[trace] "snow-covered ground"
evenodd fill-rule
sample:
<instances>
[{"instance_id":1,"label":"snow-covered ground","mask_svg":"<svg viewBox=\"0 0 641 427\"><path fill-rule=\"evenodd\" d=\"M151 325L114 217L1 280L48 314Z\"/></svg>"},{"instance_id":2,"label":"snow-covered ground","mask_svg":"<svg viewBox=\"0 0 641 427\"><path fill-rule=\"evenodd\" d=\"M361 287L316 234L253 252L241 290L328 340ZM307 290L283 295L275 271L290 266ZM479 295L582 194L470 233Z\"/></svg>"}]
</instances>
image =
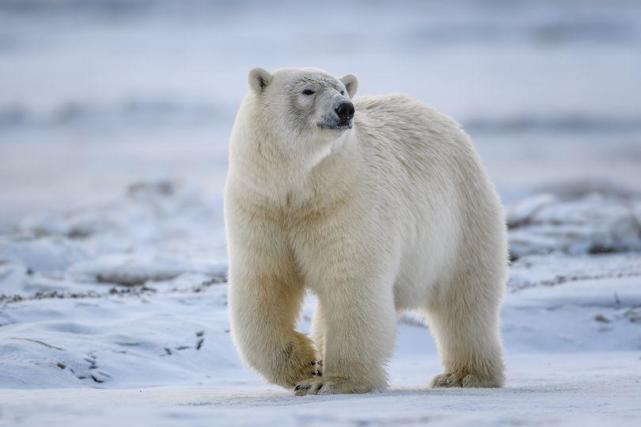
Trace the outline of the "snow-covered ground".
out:
<instances>
[{"instance_id":1,"label":"snow-covered ground","mask_svg":"<svg viewBox=\"0 0 641 427\"><path fill-rule=\"evenodd\" d=\"M225 262L220 206L173 182L133 184L124 195L106 204L66 213L26 217L15 230L0 237L0 408L0 425L111 425L121 419L156 426L183 423L191 425L225 424L242 425L388 425L433 423L441 425L494 424L586 424L636 425L641 414L641 258L641 199L594 193L583 195L539 194L507 207L514 262L502 317L508 372L505 390L430 390L425 386L431 376L441 372L436 351L428 331L412 313L400 318L396 353L390 364L391 391L367 396L295 397L289 392L267 384L240 364L230 339L226 305ZM307 331L315 300L309 296L299 327Z\"/></svg>"},{"instance_id":2,"label":"snow-covered ground","mask_svg":"<svg viewBox=\"0 0 641 427\"><path fill-rule=\"evenodd\" d=\"M600 1L426 2L323 2L323 7L283 0L265 9L262 2L135 0L0 0L0 426L141 424L153 426L174 425L637 425L641 416L641 99L641 4L629 0ZM429 331L411 312L399 319L397 349L389 365L392 388L384 394L298 397L267 383L241 365L230 339L226 308L226 265L221 190L226 170L226 143L234 111L245 88L246 71L255 65L270 68L285 65L317 66L338 74L357 73L363 93L407 92L460 120L472 137L507 206L512 263L502 319L507 368L507 387L499 390L430 390L425 385L441 369ZM307 331L315 300L309 295L299 327Z\"/></svg>"}]
</instances>

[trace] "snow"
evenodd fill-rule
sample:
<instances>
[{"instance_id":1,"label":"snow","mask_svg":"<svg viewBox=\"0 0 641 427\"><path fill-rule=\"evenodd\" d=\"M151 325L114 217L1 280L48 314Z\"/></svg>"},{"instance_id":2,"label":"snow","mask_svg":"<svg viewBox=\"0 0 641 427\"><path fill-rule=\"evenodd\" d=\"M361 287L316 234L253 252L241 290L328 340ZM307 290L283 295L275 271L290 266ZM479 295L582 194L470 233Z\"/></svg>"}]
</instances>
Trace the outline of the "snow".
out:
<instances>
[{"instance_id":1,"label":"snow","mask_svg":"<svg viewBox=\"0 0 641 427\"><path fill-rule=\"evenodd\" d=\"M559 196L537 195L507 207L511 218L519 218L509 235L525 236L530 248L514 261L502 315L502 327L507 359L507 388L500 390L431 390L426 387L429 378L441 371L430 332L411 313L400 318L396 351L389 365L391 386L388 392L362 396L329 396L297 398L285 390L268 384L241 364L230 339L226 305L224 241L218 203L208 203L195 191L167 181L132 185L121 197L102 205L59 215L36 215L24 219L12 233L3 236L0 245L0 284L2 288L0 318L0 423L7 425L39 425L46 420L61 424L82 421L83 425L109 425L123 419L159 426L185 421L195 426L212 422L235 425L294 425L415 424L462 425L474 422L483 425L531 423L573 425L597 424L632 425L641 412L641 255L635 251L640 239L611 253L591 254L586 244L577 244L568 252L567 240L580 241L593 235L574 232L579 217L608 240L620 235L617 227L602 226L594 218L616 223L630 212L617 209L617 195L586 195L563 202ZM300 328L307 331L315 301L310 294L301 317ZM547 240L538 249L536 222L549 220Z\"/></svg>"},{"instance_id":2,"label":"snow","mask_svg":"<svg viewBox=\"0 0 641 427\"><path fill-rule=\"evenodd\" d=\"M400 388L383 394L298 397L264 387L253 392L247 387L239 388L227 386L223 388L183 387L116 390L56 390L55 394L44 391L17 391L11 397L12 404L3 416L12 425L47 423L54 419L62 425L83 419L83 425L94 426L113 425L111 420L118 419L158 426L182 424L197 425L337 425L419 425L430 424L447 426L478 425L636 425L640 411L638 403L638 380L628 374L638 367L639 359L630 353L603 354L596 353L587 358L580 355L572 358L554 355L545 358L522 356L510 358L510 374L518 385L488 393L482 390L427 390L415 387ZM407 376L416 368L430 367L427 363L413 364L398 374ZM6 397L6 393L0 393L0 399ZM617 369L608 368L616 363Z\"/></svg>"},{"instance_id":3,"label":"snow","mask_svg":"<svg viewBox=\"0 0 641 427\"><path fill-rule=\"evenodd\" d=\"M641 406L641 99L632 94L641 84L641 8L636 2L488 2L331 3L323 9L287 0L275 2L269 11L256 9L256 2L33 0L0 4L0 426L70 425L97 426L127 423L145 425L460 425L638 425ZM249 67L315 65L337 74L356 73L363 93L406 92L463 122L506 204L512 264L501 319L507 366L507 387L496 390L428 390L428 380L442 369L429 330L413 312L399 317L396 351L389 363L391 390L377 394L297 397L266 382L242 365L231 342L227 312L226 258L221 193L226 170L227 138ZM298 327L307 332L316 299L308 295Z\"/></svg>"},{"instance_id":4,"label":"snow","mask_svg":"<svg viewBox=\"0 0 641 427\"><path fill-rule=\"evenodd\" d=\"M547 253L558 250L575 254L580 253L600 253L623 252L629 250L641 250L641 203L637 200L631 200L611 196L605 197L599 194L590 194L577 200L560 200L548 194L541 194L518 203L507 214L508 226L513 230L510 236L510 246L511 254L514 258L533 253ZM597 210L594 205L600 205Z\"/></svg>"}]
</instances>

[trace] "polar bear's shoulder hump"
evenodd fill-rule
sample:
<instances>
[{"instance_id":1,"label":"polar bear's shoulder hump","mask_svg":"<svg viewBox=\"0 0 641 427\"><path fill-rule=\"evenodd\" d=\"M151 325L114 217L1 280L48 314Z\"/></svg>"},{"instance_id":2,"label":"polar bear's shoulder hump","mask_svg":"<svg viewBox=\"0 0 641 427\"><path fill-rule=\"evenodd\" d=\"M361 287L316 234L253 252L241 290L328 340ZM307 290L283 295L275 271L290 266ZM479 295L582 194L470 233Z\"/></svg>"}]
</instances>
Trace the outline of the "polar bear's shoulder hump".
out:
<instances>
[{"instance_id":1,"label":"polar bear's shoulder hump","mask_svg":"<svg viewBox=\"0 0 641 427\"><path fill-rule=\"evenodd\" d=\"M354 101L357 113L355 118L363 125L375 123L381 124L390 124L395 127L398 123L405 123L410 124L414 127L429 128L450 133L459 133L461 127L456 121L428 106L416 99L403 94L390 94L386 95L357 97Z\"/></svg>"}]
</instances>

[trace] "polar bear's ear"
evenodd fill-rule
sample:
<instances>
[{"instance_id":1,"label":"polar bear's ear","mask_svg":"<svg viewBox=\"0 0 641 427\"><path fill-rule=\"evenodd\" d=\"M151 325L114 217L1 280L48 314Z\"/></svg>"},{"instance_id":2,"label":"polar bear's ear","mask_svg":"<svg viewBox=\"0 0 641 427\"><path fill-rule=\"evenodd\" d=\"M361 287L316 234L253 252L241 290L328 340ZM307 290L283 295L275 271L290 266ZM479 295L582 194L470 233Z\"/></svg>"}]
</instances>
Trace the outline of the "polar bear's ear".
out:
<instances>
[{"instance_id":1,"label":"polar bear's ear","mask_svg":"<svg viewBox=\"0 0 641 427\"><path fill-rule=\"evenodd\" d=\"M348 74L341 78L340 80L345 86L350 97L350 98L354 96L356 94L358 87L358 81L357 77L351 74Z\"/></svg>"},{"instance_id":2,"label":"polar bear's ear","mask_svg":"<svg viewBox=\"0 0 641 427\"><path fill-rule=\"evenodd\" d=\"M255 68L250 71L248 78L250 86L257 94L261 94L271 81L273 76L267 71L261 68Z\"/></svg>"}]
</instances>

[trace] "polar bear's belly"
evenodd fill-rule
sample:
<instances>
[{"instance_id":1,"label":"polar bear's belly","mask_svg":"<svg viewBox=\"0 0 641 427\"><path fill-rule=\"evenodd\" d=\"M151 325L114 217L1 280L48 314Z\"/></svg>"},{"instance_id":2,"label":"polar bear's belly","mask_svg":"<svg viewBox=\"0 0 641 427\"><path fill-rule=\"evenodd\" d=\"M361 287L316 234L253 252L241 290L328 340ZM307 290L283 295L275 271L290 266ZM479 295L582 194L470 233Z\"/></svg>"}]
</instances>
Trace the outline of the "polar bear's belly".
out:
<instances>
[{"instance_id":1,"label":"polar bear's belly","mask_svg":"<svg viewBox=\"0 0 641 427\"><path fill-rule=\"evenodd\" d=\"M459 227L453 219L454 215L440 216L440 221L424 225L416 240L409 247L405 248L394 285L394 291L395 303L397 310L425 309L430 303L436 286L446 282L458 261L458 242L460 235Z\"/></svg>"}]
</instances>

